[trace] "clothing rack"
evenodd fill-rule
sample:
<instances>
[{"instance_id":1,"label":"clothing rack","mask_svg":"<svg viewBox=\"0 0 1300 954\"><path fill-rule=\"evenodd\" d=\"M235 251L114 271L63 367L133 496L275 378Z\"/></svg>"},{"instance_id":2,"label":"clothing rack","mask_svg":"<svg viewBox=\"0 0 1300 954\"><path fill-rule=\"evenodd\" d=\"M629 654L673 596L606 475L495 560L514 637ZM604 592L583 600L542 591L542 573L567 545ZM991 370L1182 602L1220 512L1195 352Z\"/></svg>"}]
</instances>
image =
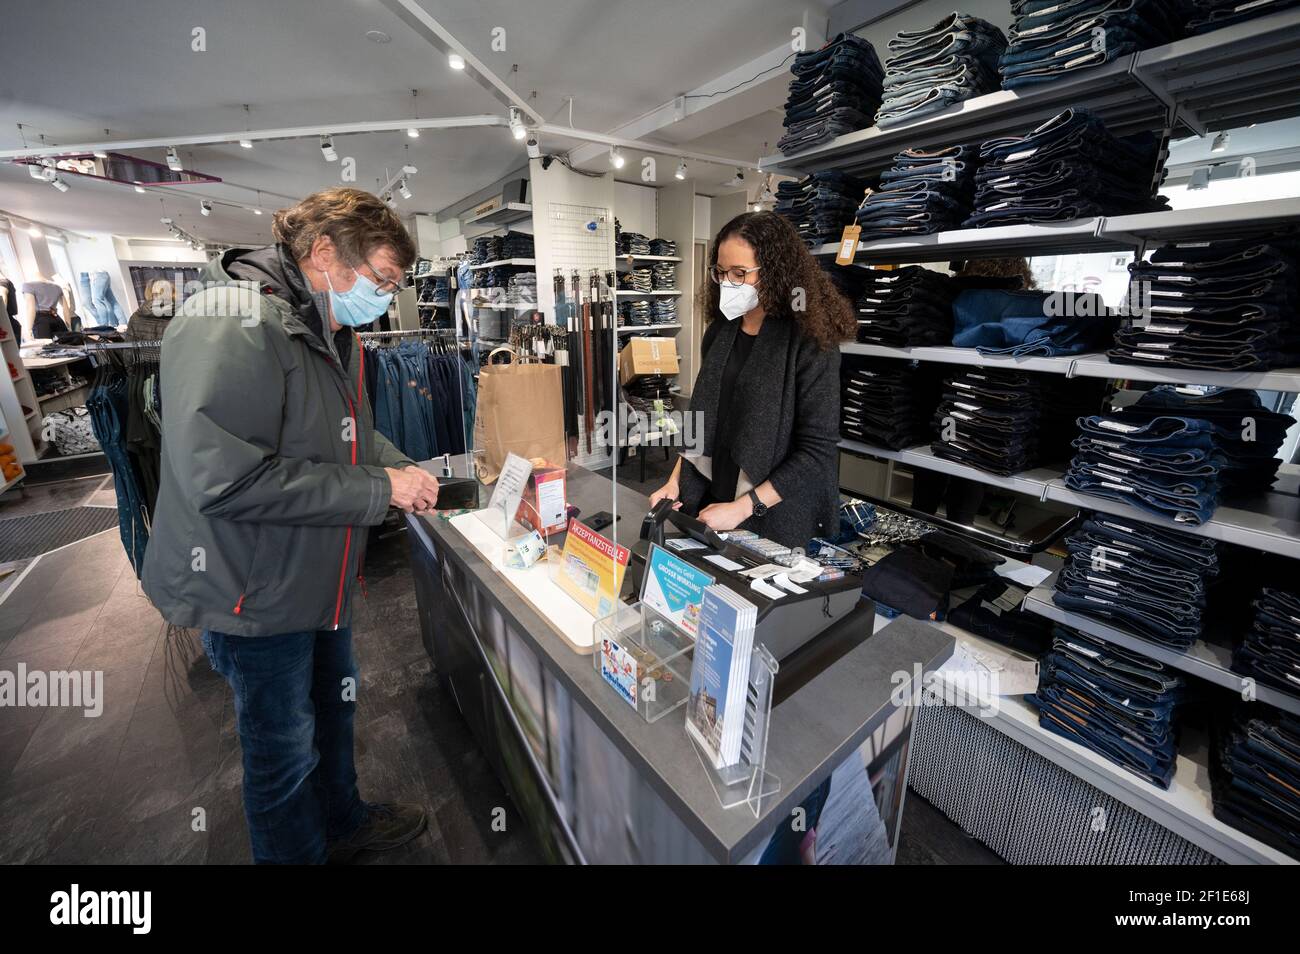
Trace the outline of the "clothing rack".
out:
<instances>
[{"instance_id":1,"label":"clothing rack","mask_svg":"<svg viewBox=\"0 0 1300 954\"><path fill-rule=\"evenodd\" d=\"M412 329L388 331L368 332L359 332L357 336L364 340L397 337L456 337L456 329L438 328L422 328L420 329Z\"/></svg>"}]
</instances>

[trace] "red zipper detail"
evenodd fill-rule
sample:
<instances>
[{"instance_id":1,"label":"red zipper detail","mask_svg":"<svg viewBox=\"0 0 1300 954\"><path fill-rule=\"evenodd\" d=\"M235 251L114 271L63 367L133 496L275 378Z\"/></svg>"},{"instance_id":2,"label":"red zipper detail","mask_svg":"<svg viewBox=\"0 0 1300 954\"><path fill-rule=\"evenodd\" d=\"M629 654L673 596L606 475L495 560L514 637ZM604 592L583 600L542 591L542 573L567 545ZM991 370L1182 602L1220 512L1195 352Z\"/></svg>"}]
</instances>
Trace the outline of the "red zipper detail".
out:
<instances>
[{"instance_id":1,"label":"red zipper detail","mask_svg":"<svg viewBox=\"0 0 1300 954\"><path fill-rule=\"evenodd\" d=\"M332 625L337 628L341 614L341 611L352 532L352 528L348 527L346 531L344 548L336 599L336 606ZM348 396L349 412L353 422L353 439L351 443L351 463L356 466L359 423L356 417L356 403ZM361 397L362 379L364 362L359 360L358 389L358 403ZM361 346L359 337L355 339L357 348Z\"/></svg>"},{"instance_id":2,"label":"red zipper detail","mask_svg":"<svg viewBox=\"0 0 1300 954\"><path fill-rule=\"evenodd\" d=\"M237 615L241 614L242 603L244 602L245 594L241 594L233 610L233 614Z\"/></svg>"},{"instance_id":3,"label":"red zipper detail","mask_svg":"<svg viewBox=\"0 0 1300 954\"><path fill-rule=\"evenodd\" d=\"M363 594L364 598L368 599L368 589L367 589L364 577L359 573L357 578L360 584Z\"/></svg>"}]
</instances>

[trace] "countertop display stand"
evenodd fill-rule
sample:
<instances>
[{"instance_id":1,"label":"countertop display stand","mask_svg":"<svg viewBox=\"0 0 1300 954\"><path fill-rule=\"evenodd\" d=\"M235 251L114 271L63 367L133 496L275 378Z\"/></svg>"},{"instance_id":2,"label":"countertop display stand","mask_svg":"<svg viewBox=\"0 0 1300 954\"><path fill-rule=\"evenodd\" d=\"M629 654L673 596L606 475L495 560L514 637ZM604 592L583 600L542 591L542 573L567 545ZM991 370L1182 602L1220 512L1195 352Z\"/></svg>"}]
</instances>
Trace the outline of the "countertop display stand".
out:
<instances>
[{"instance_id":1,"label":"countertop display stand","mask_svg":"<svg viewBox=\"0 0 1300 954\"><path fill-rule=\"evenodd\" d=\"M732 808L745 803L757 818L762 812L762 799L780 793L781 779L766 769L766 756L775 676L779 668L777 659L760 643L752 650L749 677L749 702L746 707L744 736L741 759L736 764L717 769L695 740L691 740L702 767L723 808Z\"/></svg>"}]
</instances>

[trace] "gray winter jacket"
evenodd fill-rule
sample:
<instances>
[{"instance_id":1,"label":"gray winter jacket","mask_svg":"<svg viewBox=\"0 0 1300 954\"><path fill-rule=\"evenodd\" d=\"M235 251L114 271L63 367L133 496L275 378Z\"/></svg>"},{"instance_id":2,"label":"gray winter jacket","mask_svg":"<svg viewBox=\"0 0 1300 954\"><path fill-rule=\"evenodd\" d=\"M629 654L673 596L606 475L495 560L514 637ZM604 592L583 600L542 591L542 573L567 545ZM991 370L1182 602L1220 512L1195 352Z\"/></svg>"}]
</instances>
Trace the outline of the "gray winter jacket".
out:
<instances>
[{"instance_id":1,"label":"gray winter jacket","mask_svg":"<svg viewBox=\"0 0 1300 954\"><path fill-rule=\"evenodd\" d=\"M210 265L203 279L211 286L187 299L163 338L161 369L162 447L160 490L142 575L145 592L169 623L251 637L336 628L349 624L352 582L359 572L367 527L383 521L392 490L384 469L412 464L375 429L364 387L362 347L354 336L345 371L331 339L319 331L320 319L294 265L286 265L296 283L296 296L272 285L235 281L226 269L241 253L236 250Z\"/></svg>"}]
</instances>

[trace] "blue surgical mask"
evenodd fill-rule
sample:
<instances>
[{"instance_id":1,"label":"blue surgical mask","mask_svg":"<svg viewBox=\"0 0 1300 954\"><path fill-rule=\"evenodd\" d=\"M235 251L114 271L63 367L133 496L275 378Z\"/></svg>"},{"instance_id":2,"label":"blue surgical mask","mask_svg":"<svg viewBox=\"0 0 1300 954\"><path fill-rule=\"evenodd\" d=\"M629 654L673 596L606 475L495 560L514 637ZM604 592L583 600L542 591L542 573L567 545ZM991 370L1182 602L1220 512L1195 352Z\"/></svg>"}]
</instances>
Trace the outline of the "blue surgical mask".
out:
<instances>
[{"instance_id":1,"label":"blue surgical mask","mask_svg":"<svg viewBox=\"0 0 1300 954\"><path fill-rule=\"evenodd\" d=\"M355 327L369 325L385 314L393 297L392 293L381 293L374 282L354 269L356 279L351 289L344 292L334 291L329 273L325 272L329 289L329 299L332 315L341 326Z\"/></svg>"}]
</instances>

